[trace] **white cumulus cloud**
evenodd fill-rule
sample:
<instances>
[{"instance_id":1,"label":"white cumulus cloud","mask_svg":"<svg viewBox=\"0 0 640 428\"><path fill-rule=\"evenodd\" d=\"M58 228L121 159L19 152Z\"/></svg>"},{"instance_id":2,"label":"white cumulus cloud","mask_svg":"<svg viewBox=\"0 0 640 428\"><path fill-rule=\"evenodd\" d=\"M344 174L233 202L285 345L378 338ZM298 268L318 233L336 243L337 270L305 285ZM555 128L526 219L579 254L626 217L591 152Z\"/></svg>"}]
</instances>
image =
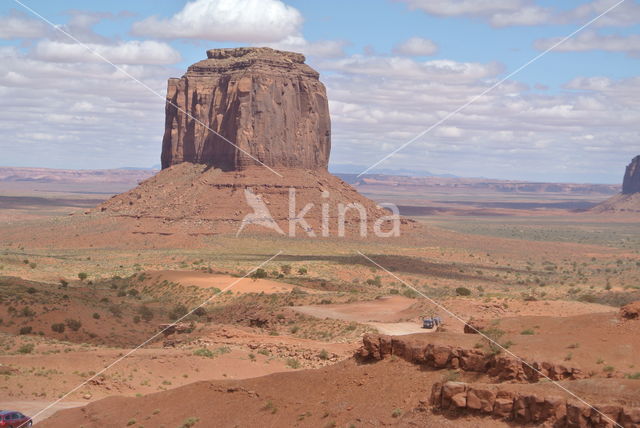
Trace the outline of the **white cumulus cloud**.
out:
<instances>
[{"instance_id":1,"label":"white cumulus cloud","mask_svg":"<svg viewBox=\"0 0 640 428\"><path fill-rule=\"evenodd\" d=\"M634 0L627 0L619 4L620 0L594 0L580 5L566 13L566 19L577 22L586 22L605 12L614 6L616 8L612 9L596 21L593 25L601 27L612 26L630 26L637 25L640 20L640 4Z\"/></svg>"},{"instance_id":2,"label":"white cumulus cloud","mask_svg":"<svg viewBox=\"0 0 640 428\"><path fill-rule=\"evenodd\" d=\"M632 56L636 56L640 55L640 35L635 34L622 36L613 34L606 35L593 31L587 31L577 35L556 47L554 51L575 52L580 52L597 50L615 52L623 52ZM535 42L534 46L539 50L545 50L557 43L562 38L551 38L547 39L540 39Z\"/></svg>"},{"instance_id":3,"label":"white cumulus cloud","mask_svg":"<svg viewBox=\"0 0 640 428\"><path fill-rule=\"evenodd\" d=\"M89 43L84 45L111 62L122 64L171 64L179 62L181 58L180 53L166 43L154 41L122 41L114 45ZM39 60L54 62L103 62L104 60L81 45L76 43L67 43L49 40L38 41L33 53Z\"/></svg>"},{"instance_id":4,"label":"white cumulus cloud","mask_svg":"<svg viewBox=\"0 0 640 428\"><path fill-rule=\"evenodd\" d=\"M159 38L187 38L220 41L252 43L281 41L288 36L297 35L304 19L298 10L278 0L195 0L187 3L183 9L168 19L153 16L138 22L134 23L132 30L134 34Z\"/></svg>"},{"instance_id":5,"label":"white cumulus cloud","mask_svg":"<svg viewBox=\"0 0 640 428\"><path fill-rule=\"evenodd\" d=\"M349 74L363 75L383 77L391 79L412 79L454 83L474 82L480 79L493 78L502 70L502 65L495 63L483 64L479 63L461 62L445 60L418 61L404 57L388 57L353 55L353 56L341 59L324 61L319 64L321 68L339 71Z\"/></svg>"},{"instance_id":6,"label":"white cumulus cloud","mask_svg":"<svg viewBox=\"0 0 640 428\"><path fill-rule=\"evenodd\" d=\"M397 55L416 56L427 56L435 54L438 49L437 45L431 40L418 37L411 37L405 41L394 46L393 53Z\"/></svg>"},{"instance_id":7,"label":"white cumulus cloud","mask_svg":"<svg viewBox=\"0 0 640 428\"><path fill-rule=\"evenodd\" d=\"M45 23L39 20L29 18L25 14L17 12L13 12L6 16L0 16L0 39L38 38L45 36L49 29Z\"/></svg>"},{"instance_id":8,"label":"white cumulus cloud","mask_svg":"<svg viewBox=\"0 0 640 428\"><path fill-rule=\"evenodd\" d=\"M277 49L298 52L308 55L324 58L332 58L343 57L345 53L344 49L348 42L341 40L323 40L314 42L310 42L300 35L292 35L294 36L289 36L282 40L274 43L263 43L259 45L265 45Z\"/></svg>"},{"instance_id":9,"label":"white cumulus cloud","mask_svg":"<svg viewBox=\"0 0 640 428\"><path fill-rule=\"evenodd\" d=\"M547 8L540 7L532 0L395 0L406 3L411 9L417 9L432 15L448 17L463 17L480 18L486 20L494 27L518 26L525 26L536 25L548 23L552 18L551 11Z\"/></svg>"}]
</instances>

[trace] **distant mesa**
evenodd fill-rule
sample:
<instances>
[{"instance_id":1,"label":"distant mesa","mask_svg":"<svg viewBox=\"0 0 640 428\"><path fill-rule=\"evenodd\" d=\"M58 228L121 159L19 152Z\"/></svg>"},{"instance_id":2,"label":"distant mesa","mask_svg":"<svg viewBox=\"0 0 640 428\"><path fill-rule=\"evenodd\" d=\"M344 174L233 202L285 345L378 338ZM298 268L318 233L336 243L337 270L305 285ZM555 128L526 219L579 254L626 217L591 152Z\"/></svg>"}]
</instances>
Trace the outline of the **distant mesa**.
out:
<instances>
[{"instance_id":1,"label":"distant mesa","mask_svg":"<svg viewBox=\"0 0 640 428\"><path fill-rule=\"evenodd\" d=\"M626 168L622 186L622 193L616 195L591 209L591 212L600 213L621 213L640 214L640 155L632 159L630 164Z\"/></svg>"},{"instance_id":2,"label":"distant mesa","mask_svg":"<svg viewBox=\"0 0 640 428\"><path fill-rule=\"evenodd\" d=\"M624 179L623 178L622 194L629 195L629 194L640 193L640 155L636 156L626 168Z\"/></svg>"},{"instance_id":3,"label":"distant mesa","mask_svg":"<svg viewBox=\"0 0 640 428\"><path fill-rule=\"evenodd\" d=\"M163 169L184 162L205 164L227 171L237 171L261 163L273 168L327 169L331 144L330 119L326 91L319 79L319 73L304 63L305 57L301 54L265 48L235 48L231 49L214 49L207 51L207 58L190 66L184 76L168 80L165 128L161 160Z\"/></svg>"}]
</instances>

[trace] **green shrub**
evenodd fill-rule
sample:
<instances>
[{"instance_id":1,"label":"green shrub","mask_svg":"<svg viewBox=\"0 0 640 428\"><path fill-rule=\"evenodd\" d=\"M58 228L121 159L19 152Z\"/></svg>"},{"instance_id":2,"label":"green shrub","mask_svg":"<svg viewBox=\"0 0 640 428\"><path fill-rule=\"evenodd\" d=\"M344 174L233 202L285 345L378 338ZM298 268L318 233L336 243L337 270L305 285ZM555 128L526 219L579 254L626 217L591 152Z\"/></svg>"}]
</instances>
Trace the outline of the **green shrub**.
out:
<instances>
[{"instance_id":1,"label":"green shrub","mask_svg":"<svg viewBox=\"0 0 640 428\"><path fill-rule=\"evenodd\" d=\"M502 347L506 347L504 345L500 346L499 341L501 337L506 333L502 330L496 327L491 327L491 328L480 330L485 335L485 339L488 343L489 348L493 354L498 354L502 351Z\"/></svg>"},{"instance_id":2,"label":"green shrub","mask_svg":"<svg viewBox=\"0 0 640 428\"><path fill-rule=\"evenodd\" d=\"M459 287L455 289L456 294L459 296L470 296L472 291L465 287Z\"/></svg>"},{"instance_id":3,"label":"green shrub","mask_svg":"<svg viewBox=\"0 0 640 428\"><path fill-rule=\"evenodd\" d=\"M274 414L277 412L277 408L273 403L272 401L268 401L263 407L262 410L272 412L270 413Z\"/></svg>"},{"instance_id":4,"label":"green shrub","mask_svg":"<svg viewBox=\"0 0 640 428\"><path fill-rule=\"evenodd\" d=\"M208 358L212 358L214 357L214 353L210 350L206 348L200 348L196 350L192 353L196 356L199 356Z\"/></svg>"},{"instance_id":5,"label":"green shrub","mask_svg":"<svg viewBox=\"0 0 640 428\"><path fill-rule=\"evenodd\" d=\"M28 306L24 306L26 307L23 307L20 313L21 316L26 317L31 317L35 316L35 311L34 311Z\"/></svg>"},{"instance_id":6,"label":"green shrub","mask_svg":"<svg viewBox=\"0 0 640 428\"><path fill-rule=\"evenodd\" d=\"M138 308L138 312L140 316L145 322L149 322L150 321L154 318L154 314L152 310L146 306L142 305L144 306L142 306Z\"/></svg>"},{"instance_id":7,"label":"green shrub","mask_svg":"<svg viewBox=\"0 0 640 428\"><path fill-rule=\"evenodd\" d=\"M268 275L267 271L265 269L259 268L258 268L251 274L251 278L255 279L266 278Z\"/></svg>"},{"instance_id":8,"label":"green shrub","mask_svg":"<svg viewBox=\"0 0 640 428\"><path fill-rule=\"evenodd\" d=\"M25 326L20 328L19 333L20 335L24 335L31 334L32 332L32 327L30 326Z\"/></svg>"},{"instance_id":9,"label":"green shrub","mask_svg":"<svg viewBox=\"0 0 640 428\"><path fill-rule=\"evenodd\" d=\"M180 428L190 428L194 426L199 420L199 418L195 417L188 417L183 423Z\"/></svg>"},{"instance_id":10,"label":"green shrub","mask_svg":"<svg viewBox=\"0 0 640 428\"><path fill-rule=\"evenodd\" d=\"M533 329L526 329L520 332L521 335L534 335L535 333Z\"/></svg>"},{"instance_id":11,"label":"green shrub","mask_svg":"<svg viewBox=\"0 0 640 428\"><path fill-rule=\"evenodd\" d=\"M115 304L109 306L109 310L113 316L118 317L120 317L122 314L122 310L120 306Z\"/></svg>"},{"instance_id":12,"label":"green shrub","mask_svg":"<svg viewBox=\"0 0 640 428\"><path fill-rule=\"evenodd\" d=\"M294 358L288 358L286 362L287 366L291 367L289 368L297 369L301 366L299 361Z\"/></svg>"},{"instance_id":13,"label":"green shrub","mask_svg":"<svg viewBox=\"0 0 640 428\"><path fill-rule=\"evenodd\" d=\"M64 333L65 329L65 324L63 323L55 323L51 325L51 330L57 333Z\"/></svg>"},{"instance_id":14,"label":"green shrub","mask_svg":"<svg viewBox=\"0 0 640 428\"><path fill-rule=\"evenodd\" d=\"M23 354L28 354L32 353L35 347L34 344L30 343L26 344L24 344L18 348L18 353Z\"/></svg>"},{"instance_id":15,"label":"green shrub","mask_svg":"<svg viewBox=\"0 0 640 428\"><path fill-rule=\"evenodd\" d=\"M401 293L405 296L405 297L414 299L419 297L419 293L412 289L408 288Z\"/></svg>"},{"instance_id":16,"label":"green shrub","mask_svg":"<svg viewBox=\"0 0 640 428\"><path fill-rule=\"evenodd\" d=\"M78 272L78 277L80 281L83 281L88 278L88 274L84 272L80 272L79 274Z\"/></svg>"},{"instance_id":17,"label":"green shrub","mask_svg":"<svg viewBox=\"0 0 640 428\"><path fill-rule=\"evenodd\" d=\"M367 285L372 285L377 287L381 287L382 284L380 276L377 276L372 279L367 279L366 282Z\"/></svg>"},{"instance_id":18,"label":"green shrub","mask_svg":"<svg viewBox=\"0 0 640 428\"><path fill-rule=\"evenodd\" d=\"M169 314L169 316L172 320L176 320L181 318L185 316L188 312L188 308L181 304L179 304L175 306L174 307Z\"/></svg>"},{"instance_id":19,"label":"green shrub","mask_svg":"<svg viewBox=\"0 0 640 428\"><path fill-rule=\"evenodd\" d=\"M99 313L93 313L92 317L97 320L97 319L101 319L99 318L101 317Z\"/></svg>"},{"instance_id":20,"label":"green shrub","mask_svg":"<svg viewBox=\"0 0 640 428\"><path fill-rule=\"evenodd\" d=\"M292 269L291 265L287 264L280 266L280 268L281 272L286 275L288 275L291 273Z\"/></svg>"},{"instance_id":21,"label":"green shrub","mask_svg":"<svg viewBox=\"0 0 640 428\"><path fill-rule=\"evenodd\" d=\"M81 321L73 319L66 319L65 322L66 326L72 330L73 331L77 331L81 328L82 324Z\"/></svg>"}]
</instances>

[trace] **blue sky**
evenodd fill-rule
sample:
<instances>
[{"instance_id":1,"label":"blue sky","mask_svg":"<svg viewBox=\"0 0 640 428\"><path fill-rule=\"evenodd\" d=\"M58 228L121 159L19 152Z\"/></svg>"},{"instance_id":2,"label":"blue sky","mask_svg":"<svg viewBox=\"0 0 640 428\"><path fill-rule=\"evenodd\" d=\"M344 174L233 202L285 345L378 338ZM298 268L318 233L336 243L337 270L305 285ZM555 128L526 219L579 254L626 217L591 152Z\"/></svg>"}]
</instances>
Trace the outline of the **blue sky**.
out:
<instances>
[{"instance_id":1,"label":"blue sky","mask_svg":"<svg viewBox=\"0 0 640 428\"><path fill-rule=\"evenodd\" d=\"M459 0L322 0L195 0L115 1L103 2L26 0L22 2L100 52L162 94L168 77L181 75L188 65L204 58L207 48L249 45L265 45L304 52L327 86L333 123L332 170L360 172L465 102L540 53L557 38L562 38L610 7L618 0L571 0L560 2L528 0L463 1ZM403 170L541 181L620 182L625 164L640 151L639 101L640 89L640 2L627 0L589 27L531 65L461 113L379 165L378 171ZM163 101L81 50L69 40L49 28L13 0L0 4L0 97L4 114L0 116L0 165L69 168L105 168L158 165L163 129Z\"/></svg>"}]
</instances>

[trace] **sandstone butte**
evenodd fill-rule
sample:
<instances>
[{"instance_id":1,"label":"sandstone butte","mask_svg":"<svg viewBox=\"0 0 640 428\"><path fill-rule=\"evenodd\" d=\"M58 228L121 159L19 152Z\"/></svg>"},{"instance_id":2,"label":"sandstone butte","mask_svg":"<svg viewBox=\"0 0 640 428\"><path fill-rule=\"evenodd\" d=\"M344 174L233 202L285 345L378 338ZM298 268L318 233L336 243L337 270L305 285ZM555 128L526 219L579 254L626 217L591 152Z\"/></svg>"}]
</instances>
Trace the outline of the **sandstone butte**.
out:
<instances>
[{"instance_id":1,"label":"sandstone butte","mask_svg":"<svg viewBox=\"0 0 640 428\"><path fill-rule=\"evenodd\" d=\"M171 235L177 230L198 228L198 233L226 233L239 230L246 215L255 212L247 203L247 190L253 192L268 209L283 234L291 235L292 220L308 204L314 205L304 213L305 224L294 224L297 236L340 236L339 205L357 204L360 208L347 210L343 229L346 236L362 236L362 225L370 238L377 224L386 225L384 232L394 227L387 219L390 213L362 195L346 183L329 173L327 169L331 146L331 127L326 91L317 72L305 64L304 55L264 48L209 49L206 59L190 66L183 77L168 79L165 130L162 146L162 170L130 191L114 197L100 206L97 211L106 215L137 220L136 233ZM410 220L400 219L402 229L415 228ZM262 226L251 225L246 231L270 232ZM322 206L329 206L326 221ZM290 195L295 188L295 201ZM293 218L290 206L295 205Z\"/></svg>"},{"instance_id":2,"label":"sandstone butte","mask_svg":"<svg viewBox=\"0 0 640 428\"><path fill-rule=\"evenodd\" d=\"M621 193L599 204L590 210L592 212L610 214L615 213L628 214L636 218L640 211L640 155L634 158L626 168L623 180L622 189Z\"/></svg>"},{"instance_id":3,"label":"sandstone butte","mask_svg":"<svg viewBox=\"0 0 640 428\"><path fill-rule=\"evenodd\" d=\"M623 181L622 194L629 194L640 193L640 155L636 156L626 168L625 175Z\"/></svg>"},{"instance_id":4,"label":"sandstone butte","mask_svg":"<svg viewBox=\"0 0 640 428\"><path fill-rule=\"evenodd\" d=\"M207 51L207 58L190 66L183 77L169 79L167 93L166 117L161 159L163 168L183 162L205 164L227 171L240 170L259 161L273 168L327 169L331 144L330 119L326 91L319 79L319 73L304 63L305 57L301 54L264 48L234 48L230 49L214 49Z\"/></svg>"}]
</instances>

